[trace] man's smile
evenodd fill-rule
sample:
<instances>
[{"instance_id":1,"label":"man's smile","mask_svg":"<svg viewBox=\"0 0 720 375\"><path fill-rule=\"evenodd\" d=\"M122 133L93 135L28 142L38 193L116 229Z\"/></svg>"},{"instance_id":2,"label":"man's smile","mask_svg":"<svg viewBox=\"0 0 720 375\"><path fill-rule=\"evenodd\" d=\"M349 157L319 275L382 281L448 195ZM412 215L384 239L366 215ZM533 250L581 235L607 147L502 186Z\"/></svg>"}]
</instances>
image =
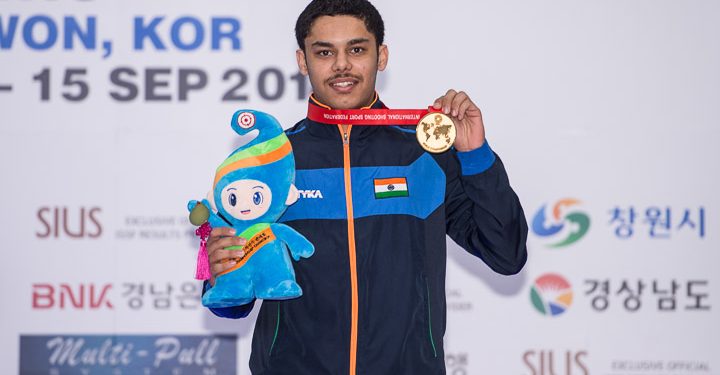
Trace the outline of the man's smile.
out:
<instances>
[{"instance_id":1,"label":"man's smile","mask_svg":"<svg viewBox=\"0 0 720 375\"><path fill-rule=\"evenodd\" d=\"M344 77L340 78L335 78L330 80L329 83L330 87L339 92L349 92L361 81L357 78L351 77Z\"/></svg>"}]
</instances>

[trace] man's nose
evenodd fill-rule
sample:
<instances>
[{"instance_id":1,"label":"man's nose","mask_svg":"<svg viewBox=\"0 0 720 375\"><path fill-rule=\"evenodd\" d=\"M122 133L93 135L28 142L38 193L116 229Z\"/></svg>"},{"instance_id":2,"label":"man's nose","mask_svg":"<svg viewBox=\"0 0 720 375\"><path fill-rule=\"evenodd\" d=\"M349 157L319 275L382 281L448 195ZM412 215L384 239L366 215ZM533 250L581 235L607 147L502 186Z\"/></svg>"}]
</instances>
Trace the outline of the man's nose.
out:
<instances>
[{"instance_id":1,"label":"man's nose","mask_svg":"<svg viewBox=\"0 0 720 375\"><path fill-rule=\"evenodd\" d=\"M342 72L343 71L349 71L352 67L351 63L346 53L338 53L333 67L334 71Z\"/></svg>"}]
</instances>

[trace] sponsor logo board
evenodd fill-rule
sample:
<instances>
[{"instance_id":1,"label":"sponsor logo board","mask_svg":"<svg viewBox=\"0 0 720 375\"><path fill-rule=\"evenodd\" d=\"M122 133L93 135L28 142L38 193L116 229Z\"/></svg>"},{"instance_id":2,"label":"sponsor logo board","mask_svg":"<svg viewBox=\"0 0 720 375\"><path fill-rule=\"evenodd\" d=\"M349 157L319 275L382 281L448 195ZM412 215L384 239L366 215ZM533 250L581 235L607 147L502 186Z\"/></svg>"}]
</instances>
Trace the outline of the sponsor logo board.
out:
<instances>
[{"instance_id":1,"label":"sponsor logo board","mask_svg":"<svg viewBox=\"0 0 720 375\"><path fill-rule=\"evenodd\" d=\"M236 357L237 335L227 335L208 336L202 335L21 335L20 340L20 364L19 373L24 374L81 374L85 375L106 374L118 375L133 374L236 374Z\"/></svg>"}]
</instances>

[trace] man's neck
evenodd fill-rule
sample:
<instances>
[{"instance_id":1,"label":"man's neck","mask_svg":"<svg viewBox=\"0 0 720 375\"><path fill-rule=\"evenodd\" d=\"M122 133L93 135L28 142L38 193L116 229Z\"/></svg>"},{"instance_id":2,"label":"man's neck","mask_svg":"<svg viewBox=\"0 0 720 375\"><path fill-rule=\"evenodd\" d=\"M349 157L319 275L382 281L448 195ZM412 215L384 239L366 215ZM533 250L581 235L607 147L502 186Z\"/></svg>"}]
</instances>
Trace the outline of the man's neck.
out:
<instances>
[{"instance_id":1,"label":"man's neck","mask_svg":"<svg viewBox=\"0 0 720 375\"><path fill-rule=\"evenodd\" d=\"M367 100L365 105L359 107L353 108L345 108L344 109L351 110L365 109L369 109L375 104L378 99L378 96L376 92L373 92L372 96ZM340 108L333 108L325 103L324 101L316 97L314 93L311 93L310 96L312 101L319 105L328 109L342 109L344 108Z\"/></svg>"}]
</instances>

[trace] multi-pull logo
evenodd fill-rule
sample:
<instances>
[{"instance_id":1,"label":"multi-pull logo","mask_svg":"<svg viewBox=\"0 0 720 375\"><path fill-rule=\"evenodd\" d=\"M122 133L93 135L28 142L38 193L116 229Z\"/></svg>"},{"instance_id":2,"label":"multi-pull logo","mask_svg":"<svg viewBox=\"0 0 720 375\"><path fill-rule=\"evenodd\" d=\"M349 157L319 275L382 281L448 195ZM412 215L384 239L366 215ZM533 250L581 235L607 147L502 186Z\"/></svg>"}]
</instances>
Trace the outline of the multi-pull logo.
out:
<instances>
[{"instance_id":1,"label":"multi-pull logo","mask_svg":"<svg viewBox=\"0 0 720 375\"><path fill-rule=\"evenodd\" d=\"M19 373L24 374L217 374L236 374L237 354L237 335L179 335L175 334L159 335L122 335L121 334L20 335L20 356Z\"/></svg>"}]
</instances>

